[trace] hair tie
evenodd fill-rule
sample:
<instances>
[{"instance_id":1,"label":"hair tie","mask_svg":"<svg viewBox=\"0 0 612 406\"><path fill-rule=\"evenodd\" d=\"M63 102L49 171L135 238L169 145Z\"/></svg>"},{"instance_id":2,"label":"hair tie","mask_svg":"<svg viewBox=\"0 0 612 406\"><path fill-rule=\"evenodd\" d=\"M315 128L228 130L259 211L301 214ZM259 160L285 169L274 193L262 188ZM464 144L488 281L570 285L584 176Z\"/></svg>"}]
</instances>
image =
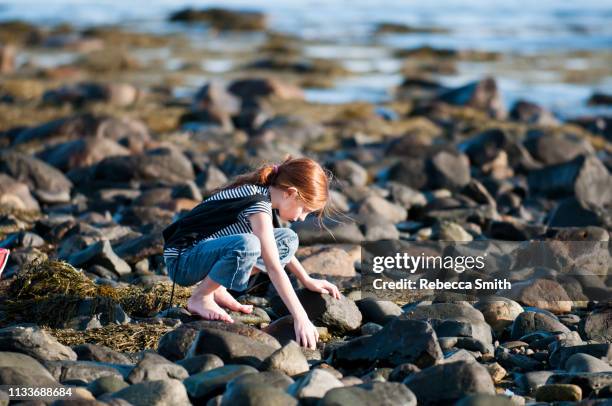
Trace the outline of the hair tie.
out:
<instances>
[{"instance_id":1,"label":"hair tie","mask_svg":"<svg viewBox=\"0 0 612 406\"><path fill-rule=\"evenodd\" d=\"M275 174L276 175L278 171L278 166L279 165L275 164L273 166L273 174Z\"/></svg>"}]
</instances>

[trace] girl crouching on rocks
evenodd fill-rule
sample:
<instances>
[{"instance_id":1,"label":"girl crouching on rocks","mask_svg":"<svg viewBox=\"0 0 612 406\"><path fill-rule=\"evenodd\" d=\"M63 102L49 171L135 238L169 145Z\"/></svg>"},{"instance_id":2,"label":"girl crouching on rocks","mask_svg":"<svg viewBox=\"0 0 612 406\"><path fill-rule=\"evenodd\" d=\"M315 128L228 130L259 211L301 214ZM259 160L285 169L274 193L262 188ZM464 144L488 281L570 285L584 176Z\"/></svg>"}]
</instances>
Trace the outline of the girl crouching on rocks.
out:
<instances>
[{"instance_id":1,"label":"girl crouching on rocks","mask_svg":"<svg viewBox=\"0 0 612 406\"><path fill-rule=\"evenodd\" d=\"M252 306L239 304L226 289L245 291L250 276L260 271L266 272L293 317L296 340L301 345L314 348L318 337L318 332L308 317L293 288L284 268L292 272L307 289L341 298L338 288L328 281L311 278L294 255L298 247L298 235L289 228L281 228L273 208L277 210L280 218L286 221L304 220L309 213L316 213L321 219L329 197L329 180L323 168L311 158L289 158L278 165L265 165L253 172L239 176L231 183L215 190L210 196L184 216L164 230L164 257L169 275L174 282L182 286L197 285L187 303L187 309L205 319L234 322L224 308L245 313L252 312Z\"/></svg>"}]
</instances>

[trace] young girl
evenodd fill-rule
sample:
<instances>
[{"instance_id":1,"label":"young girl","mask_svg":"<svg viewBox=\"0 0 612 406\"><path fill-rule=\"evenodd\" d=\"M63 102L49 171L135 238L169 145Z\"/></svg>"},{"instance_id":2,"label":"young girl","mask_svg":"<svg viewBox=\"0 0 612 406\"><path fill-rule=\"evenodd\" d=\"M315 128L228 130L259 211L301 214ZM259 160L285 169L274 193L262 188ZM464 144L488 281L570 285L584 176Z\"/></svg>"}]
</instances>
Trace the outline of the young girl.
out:
<instances>
[{"instance_id":1,"label":"young girl","mask_svg":"<svg viewBox=\"0 0 612 406\"><path fill-rule=\"evenodd\" d=\"M188 300L187 307L189 311L209 320L219 320L232 323L232 319L222 307L245 313L252 312L252 306L239 304L226 289L245 290L250 276L260 271L267 272L274 286L293 317L296 340L301 345L314 348L319 336L297 297L284 268L292 272L307 289L341 298L338 288L328 281L311 278L294 255L298 247L298 236L292 229L279 227L278 220L273 209L277 209L279 217L287 221L303 221L309 213L316 213L321 218L329 197L329 182L326 174L319 164L309 158L289 158L279 165L266 165L253 172L237 177L235 181L219 189L184 216L164 230L165 247L164 256L169 275L178 285L189 286L199 283Z\"/></svg>"}]
</instances>

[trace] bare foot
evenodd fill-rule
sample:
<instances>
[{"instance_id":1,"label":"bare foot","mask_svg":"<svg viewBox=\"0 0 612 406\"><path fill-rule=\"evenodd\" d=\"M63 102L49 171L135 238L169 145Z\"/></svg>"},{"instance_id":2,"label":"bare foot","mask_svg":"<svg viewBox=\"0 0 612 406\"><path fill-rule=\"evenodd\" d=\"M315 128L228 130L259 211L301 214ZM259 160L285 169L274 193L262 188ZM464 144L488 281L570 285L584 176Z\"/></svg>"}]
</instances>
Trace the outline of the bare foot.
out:
<instances>
[{"instance_id":1,"label":"bare foot","mask_svg":"<svg viewBox=\"0 0 612 406\"><path fill-rule=\"evenodd\" d=\"M235 321L216 303L212 295L207 295L198 300L193 300L193 297L189 298L187 304L187 308L190 313L199 315L206 320L217 320L232 323Z\"/></svg>"},{"instance_id":2,"label":"bare foot","mask_svg":"<svg viewBox=\"0 0 612 406\"><path fill-rule=\"evenodd\" d=\"M248 314L252 312L254 306L250 305L244 305L239 303L225 288L221 287L214 291L214 299L218 305L225 307L231 310L240 312Z\"/></svg>"}]
</instances>

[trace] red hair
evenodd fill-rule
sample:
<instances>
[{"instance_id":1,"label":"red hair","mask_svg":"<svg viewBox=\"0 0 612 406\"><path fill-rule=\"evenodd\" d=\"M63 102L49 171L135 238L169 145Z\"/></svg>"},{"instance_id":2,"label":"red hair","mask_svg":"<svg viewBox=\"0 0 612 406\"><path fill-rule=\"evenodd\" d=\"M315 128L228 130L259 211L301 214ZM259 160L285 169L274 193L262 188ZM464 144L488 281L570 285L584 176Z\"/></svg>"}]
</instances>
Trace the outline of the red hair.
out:
<instances>
[{"instance_id":1,"label":"red hair","mask_svg":"<svg viewBox=\"0 0 612 406\"><path fill-rule=\"evenodd\" d=\"M284 189L291 187L297 188L298 196L309 210L318 212L319 219L323 216L324 212L328 206L329 196L329 187L331 174L314 160L309 158L293 158L289 155L282 163L276 164L266 164L261 166L254 171L237 176L231 183L216 189L212 191L213 194L219 191L247 184L253 184L263 186L272 186Z\"/></svg>"}]
</instances>

